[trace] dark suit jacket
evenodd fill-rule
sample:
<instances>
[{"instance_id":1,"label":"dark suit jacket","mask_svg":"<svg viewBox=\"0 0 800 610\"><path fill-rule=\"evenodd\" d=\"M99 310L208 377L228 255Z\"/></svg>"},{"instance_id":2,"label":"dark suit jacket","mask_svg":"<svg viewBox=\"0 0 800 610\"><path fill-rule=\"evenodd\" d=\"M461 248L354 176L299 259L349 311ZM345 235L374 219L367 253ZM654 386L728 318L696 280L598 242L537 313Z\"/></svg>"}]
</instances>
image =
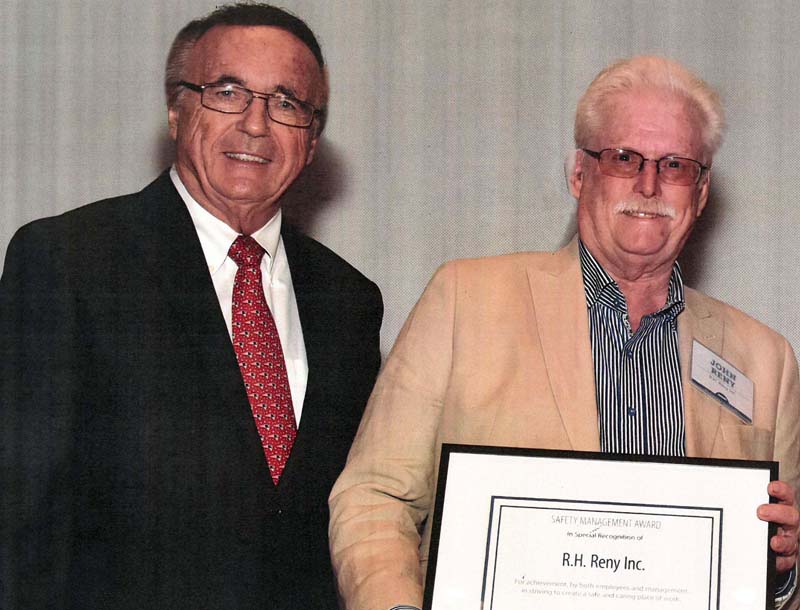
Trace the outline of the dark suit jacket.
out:
<instances>
[{"instance_id":1,"label":"dark suit jacket","mask_svg":"<svg viewBox=\"0 0 800 610\"><path fill-rule=\"evenodd\" d=\"M271 482L233 350L193 224L167 173L139 193L103 201L22 228L10 244L0 286L1 398L0 410L2 523L1 547L2 608L205 608L328 609L337 607L327 542L327 494L342 467L380 363L379 339L382 305L379 289L326 247L285 227L283 236L294 284L309 363L308 387L296 442L278 488Z\"/></svg>"}]
</instances>

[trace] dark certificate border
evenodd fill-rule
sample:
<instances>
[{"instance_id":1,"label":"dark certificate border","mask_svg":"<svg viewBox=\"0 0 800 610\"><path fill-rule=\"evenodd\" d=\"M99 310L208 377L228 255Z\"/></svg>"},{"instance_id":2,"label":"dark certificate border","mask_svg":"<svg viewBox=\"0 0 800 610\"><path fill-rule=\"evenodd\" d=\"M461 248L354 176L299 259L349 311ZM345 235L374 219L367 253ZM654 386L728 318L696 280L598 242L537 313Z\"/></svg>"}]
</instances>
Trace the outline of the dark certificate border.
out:
<instances>
[{"instance_id":1,"label":"dark certificate border","mask_svg":"<svg viewBox=\"0 0 800 610\"><path fill-rule=\"evenodd\" d=\"M633 455L578 451L553 450L477 445L467 445L444 443L442 447L434 509L431 525L431 535L423 603L423 610L432 610L432 606L441 529L444 517L443 510L446 492L449 463L451 454L502 455L526 457L537 459L570 459L618 462L638 462L660 464L678 464L702 466L765 470L769 472L770 480L778 480L778 463L773 461L744 460ZM776 534L776 526L770 522L765 543L768 553L768 561L765 588L764 610L774 610L775 571L775 554L769 547L769 539ZM724 583L718 582L718 595ZM614 502L602 501L607 506ZM722 549L722 540L720 540L720 552ZM721 569L722 562L720 557L719 565ZM485 576L482 590L485 585Z\"/></svg>"}]
</instances>

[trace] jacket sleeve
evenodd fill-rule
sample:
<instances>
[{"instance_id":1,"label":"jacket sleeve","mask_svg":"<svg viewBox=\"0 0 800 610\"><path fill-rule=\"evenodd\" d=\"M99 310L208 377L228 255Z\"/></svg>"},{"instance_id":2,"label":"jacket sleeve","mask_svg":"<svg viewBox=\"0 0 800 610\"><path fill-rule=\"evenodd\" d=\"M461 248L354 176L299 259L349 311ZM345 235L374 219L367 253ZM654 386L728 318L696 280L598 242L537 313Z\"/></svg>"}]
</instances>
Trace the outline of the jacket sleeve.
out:
<instances>
[{"instance_id":1,"label":"jacket sleeve","mask_svg":"<svg viewBox=\"0 0 800 610\"><path fill-rule=\"evenodd\" d=\"M774 459L779 462L779 478L794 486L796 506L800 507L800 378L797 361L794 352L788 342L783 339L784 361L783 373L781 377L775 431ZM797 566L795 566L794 589L788 599L776 601L776 607L782 610L797 610L800 606L800 589L797 585Z\"/></svg>"},{"instance_id":2,"label":"jacket sleeve","mask_svg":"<svg viewBox=\"0 0 800 610\"><path fill-rule=\"evenodd\" d=\"M66 483L70 466L70 430L75 424L72 406L78 398L78 373L81 369L80 352L74 340L76 335L74 310L66 276L59 269L67 254L47 228L45 221L22 228L10 243L0 284L0 452L0 603L3 608L58 607L61 594L68 585L67 549L70 543L70 528L76 516L62 509L72 504L63 500L73 492Z\"/></svg>"},{"instance_id":3,"label":"jacket sleeve","mask_svg":"<svg viewBox=\"0 0 800 610\"><path fill-rule=\"evenodd\" d=\"M341 594L348 610L387 610L399 604L422 605L423 572L420 554L420 531L432 508L435 450L440 418L450 372L455 311L455 275L453 266L445 266L434 277L404 325L373 391L343 472L332 490L330 501L331 513L330 538L332 558Z\"/></svg>"},{"instance_id":4,"label":"jacket sleeve","mask_svg":"<svg viewBox=\"0 0 800 610\"><path fill-rule=\"evenodd\" d=\"M780 478L794 486L796 500L800 507L800 377L798 373L798 364L792 348L787 341L783 340L783 373L781 377L775 428L775 460L780 463Z\"/></svg>"}]
</instances>

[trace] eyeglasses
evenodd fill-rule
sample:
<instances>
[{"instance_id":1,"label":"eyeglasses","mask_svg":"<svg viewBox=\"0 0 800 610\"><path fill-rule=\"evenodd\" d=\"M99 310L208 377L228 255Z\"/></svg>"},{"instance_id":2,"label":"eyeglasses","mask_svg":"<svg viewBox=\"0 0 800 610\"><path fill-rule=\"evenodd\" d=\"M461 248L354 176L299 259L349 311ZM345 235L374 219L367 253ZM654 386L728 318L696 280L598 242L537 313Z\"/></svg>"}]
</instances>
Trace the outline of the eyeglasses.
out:
<instances>
[{"instance_id":1,"label":"eyeglasses","mask_svg":"<svg viewBox=\"0 0 800 610\"><path fill-rule=\"evenodd\" d=\"M695 160L677 156L665 156L659 159L648 159L638 152L624 149L614 148L604 149L598 152L583 148L583 152L598 160L599 168L602 173L606 175L623 178L632 178L638 175L642 170L646 161L654 161L660 179L665 183L674 185L687 186L699 183L702 173L710 168Z\"/></svg>"},{"instance_id":2,"label":"eyeglasses","mask_svg":"<svg viewBox=\"0 0 800 610\"><path fill-rule=\"evenodd\" d=\"M204 107L218 112L230 114L239 114L245 112L255 97L264 100L269 118L275 122L292 127L307 128L311 126L314 117L321 112L311 104L281 93L260 93L232 83L209 84L199 85L181 80L178 84L201 94L201 103Z\"/></svg>"}]
</instances>

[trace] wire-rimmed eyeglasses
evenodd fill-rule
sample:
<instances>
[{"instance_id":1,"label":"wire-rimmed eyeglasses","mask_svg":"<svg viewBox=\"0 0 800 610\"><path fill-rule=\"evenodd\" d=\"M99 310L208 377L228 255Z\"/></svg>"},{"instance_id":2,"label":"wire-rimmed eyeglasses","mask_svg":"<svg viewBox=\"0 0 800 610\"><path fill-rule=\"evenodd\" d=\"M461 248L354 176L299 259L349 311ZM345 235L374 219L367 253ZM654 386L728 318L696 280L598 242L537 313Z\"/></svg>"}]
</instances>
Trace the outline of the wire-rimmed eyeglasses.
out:
<instances>
[{"instance_id":1,"label":"wire-rimmed eyeglasses","mask_svg":"<svg viewBox=\"0 0 800 610\"><path fill-rule=\"evenodd\" d=\"M179 85L201 94L201 103L205 108L227 114L240 114L246 111L254 98L264 99L269 118L275 122L292 127L307 128L311 126L315 116L321 112L311 104L282 93L263 93L254 91L233 83L212 83L200 85L180 80Z\"/></svg>"},{"instance_id":2,"label":"wire-rimmed eyeglasses","mask_svg":"<svg viewBox=\"0 0 800 610\"><path fill-rule=\"evenodd\" d=\"M655 162L658 175L663 182L669 184L683 186L698 184L702 174L710 168L693 159L670 155L655 159L649 159L635 151L618 148L608 148L596 152L582 147L582 151L598 160L599 168L602 173L611 176L625 178L632 178L639 174L647 161Z\"/></svg>"}]
</instances>

